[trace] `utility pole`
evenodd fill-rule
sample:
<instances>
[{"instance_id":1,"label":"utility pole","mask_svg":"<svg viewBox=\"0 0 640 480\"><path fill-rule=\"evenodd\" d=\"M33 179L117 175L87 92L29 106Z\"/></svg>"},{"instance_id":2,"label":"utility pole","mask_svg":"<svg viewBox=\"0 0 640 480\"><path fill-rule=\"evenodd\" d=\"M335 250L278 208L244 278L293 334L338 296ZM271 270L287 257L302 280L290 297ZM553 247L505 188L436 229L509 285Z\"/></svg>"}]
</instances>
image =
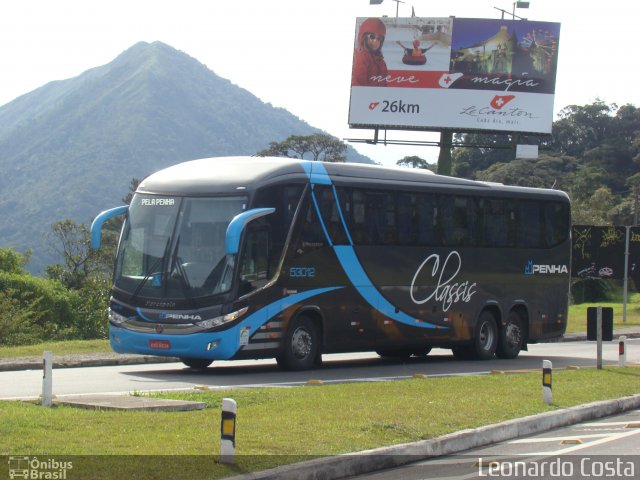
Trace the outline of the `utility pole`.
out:
<instances>
[{"instance_id":1,"label":"utility pole","mask_svg":"<svg viewBox=\"0 0 640 480\"><path fill-rule=\"evenodd\" d=\"M638 183L633 184L633 191L634 213L634 225L638 225L640 216L639 213L639 200Z\"/></svg>"}]
</instances>

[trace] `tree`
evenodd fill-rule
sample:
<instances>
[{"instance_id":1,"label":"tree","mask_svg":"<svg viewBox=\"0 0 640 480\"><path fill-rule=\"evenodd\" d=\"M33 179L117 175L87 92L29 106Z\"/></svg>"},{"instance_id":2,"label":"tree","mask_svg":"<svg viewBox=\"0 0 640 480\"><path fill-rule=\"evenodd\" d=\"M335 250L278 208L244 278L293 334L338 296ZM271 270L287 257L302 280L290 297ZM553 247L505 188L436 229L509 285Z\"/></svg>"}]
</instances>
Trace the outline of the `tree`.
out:
<instances>
[{"instance_id":1,"label":"tree","mask_svg":"<svg viewBox=\"0 0 640 480\"><path fill-rule=\"evenodd\" d=\"M565 154L580 157L587 151L600 146L611 141L612 137L616 135L613 112L618 108L616 104L607 105L603 101L598 99L594 103L582 106L572 105L565 107L559 114L560 119L554 123L552 132L552 141L547 145L555 151Z\"/></svg>"},{"instance_id":2,"label":"tree","mask_svg":"<svg viewBox=\"0 0 640 480\"><path fill-rule=\"evenodd\" d=\"M606 187L599 187L590 198L583 202L573 202L572 211L572 220L574 224L591 225L612 225L611 216L615 214L616 200L610 189Z\"/></svg>"},{"instance_id":3,"label":"tree","mask_svg":"<svg viewBox=\"0 0 640 480\"><path fill-rule=\"evenodd\" d=\"M24 267L29 263L31 255L31 250L27 250L24 254L17 252L10 248L4 248L0 247L0 271L8 273L19 274L28 274Z\"/></svg>"},{"instance_id":4,"label":"tree","mask_svg":"<svg viewBox=\"0 0 640 480\"><path fill-rule=\"evenodd\" d=\"M52 249L62 257L63 263L48 265L45 269L45 273L48 278L58 280L69 288L77 290L96 284L102 285L111 279L119 234L121 230L123 217L114 217L103 224L101 248L97 251L90 248L90 234L89 227L84 224L78 224L69 219L56 222L52 225ZM121 199L129 205L140 182L137 178L132 178L129 187L129 192Z\"/></svg>"},{"instance_id":5,"label":"tree","mask_svg":"<svg viewBox=\"0 0 640 480\"><path fill-rule=\"evenodd\" d=\"M281 142L271 142L268 148L258 152L256 156L279 156L283 157L304 159L310 156L312 161L341 162L347 161L344 153L347 147L343 142L331 136L324 134L313 134L311 135L291 135Z\"/></svg>"},{"instance_id":6,"label":"tree","mask_svg":"<svg viewBox=\"0 0 640 480\"><path fill-rule=\"evenodd\" d=\"M566 181L568 174L576 170L577 166L574 158L567 156L555 156L543 155L537 159L516 159L506 163L495 163L488 168L476 174L479 180L502 183L512 185L545 188L566 189L570 186Z\"/></svg>"},{"instance_id":7,"label":"tree","mask_svg":"<svg viewBox=\"0 0 640 480\"><path fill-rule=\"evenodd\" d=\"M510 161L515 157L511 137L506 134L498 134L469 133L465 134L455 134L455 140L456 144L465 146L457 146L453 148L452 157L452 175L467 178L477 178L478 172L484 170L497 163L506 163Z\"/></svg>"},{"instance_id":8,"label":"tree","mask_svg":"<svg viewBox=\"0 0 640 480\"><path fill-rule=\"evenodd\" d=\"M53 248L64 260L63 264L50 265L45 268L45 272L48 278L56 279L69 288L80 289L91 273L96 269L95 264L96 253L90 249L90 235L88 227L84 224L77 224L73 220L67 219L55 222L52 226L52 235L56 241L53 244Z\"/></svg>"},{"instance_id":9,"label":"tree","mask_svg":"<svg viewBox=\"0 0 640 480\"><path fill-rule=\"evenodd\" d=\"M402 159L396 162L397 166L406 167L424 169L430 170L435 172L437 165L433 164L429 164L426 160L421 158L417 156L406 156Z\"/></svg>"}]
</instances>

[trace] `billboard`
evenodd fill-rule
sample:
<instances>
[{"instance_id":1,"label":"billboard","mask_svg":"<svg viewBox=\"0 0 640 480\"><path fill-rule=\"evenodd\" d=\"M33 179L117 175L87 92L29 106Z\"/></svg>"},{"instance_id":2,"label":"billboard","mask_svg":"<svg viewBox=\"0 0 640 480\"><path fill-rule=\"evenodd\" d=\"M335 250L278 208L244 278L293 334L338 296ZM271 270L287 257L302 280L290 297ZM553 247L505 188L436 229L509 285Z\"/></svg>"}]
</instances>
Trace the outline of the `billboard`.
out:
<instances>
[{"instance_id":1,"label":"billboard","mask_svg":"<svg viewBox=\"0 0 640 480\"><path fill-rule=\"evenodd\" d=\"M627 241L627 227L574 225L572 229L572 277L586 279L590 278L613 279L623 279L625 270L625 259L627 259L627 275L633 280L637 291L640 291L640 226L629 227L628 232L629 257L625 253Z\"/></svg>"},{"instance_id":2,"label":"billboard","mask_svg":"<svg viewBox=\"0 0 640 480\"><path fill-rule=\"evenodd\" d=\"M358 18L356 22L349 116L349 125L353 128L387 128L427 130L453 129L457 131L483 130L500 132L551 133L560 30L560 23L517 20L446 18L386 18Z\"/></svg>"}]
</instances>

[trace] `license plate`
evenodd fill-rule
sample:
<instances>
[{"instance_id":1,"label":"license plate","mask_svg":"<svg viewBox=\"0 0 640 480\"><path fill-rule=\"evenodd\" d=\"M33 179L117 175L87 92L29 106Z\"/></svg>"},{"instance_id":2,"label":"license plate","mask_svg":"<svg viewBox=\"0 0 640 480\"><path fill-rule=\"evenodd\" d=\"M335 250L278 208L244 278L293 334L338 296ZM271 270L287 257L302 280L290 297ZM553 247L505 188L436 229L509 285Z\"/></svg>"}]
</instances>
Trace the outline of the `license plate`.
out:
<instances>
[{"instance_id":1,"label":"license plate","mask_svg":"<svg viewBox=\"0 0 640 480\"><path fill-rule=\"evenodd\" d=\"M168 350L171 348L170 342L167 340L150 340L149 342L149 346L151 349L155 349Z\"/></svg>"}]
</instances>

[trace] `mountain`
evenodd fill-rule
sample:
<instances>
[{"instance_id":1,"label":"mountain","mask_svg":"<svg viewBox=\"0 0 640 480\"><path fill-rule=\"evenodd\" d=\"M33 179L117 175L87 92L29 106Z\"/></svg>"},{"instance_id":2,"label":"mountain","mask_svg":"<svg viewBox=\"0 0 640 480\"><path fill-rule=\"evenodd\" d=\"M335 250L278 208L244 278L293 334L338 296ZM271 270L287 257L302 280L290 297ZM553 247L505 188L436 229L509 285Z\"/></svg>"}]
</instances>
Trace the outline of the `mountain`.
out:
<instances>
[{"instance_id":1,"label":"mountain","mask_svg":"<svg viewBox=\"0 0 640 480\"><path fill-rule=\"evenodd\" d=\"M88 223L101 210L120 204L133 177L140 179L155 171L180 161L213 156L254 154L273 141L281 141L293 134L312 134L320 131L285 110L263 102L249 92L218 76L197 60L161 42L147 43L142 42L131 47L110 63L87 71L75 78L49 83L0 107L0 210L3 214L0 224L0 245L22 251L33 248L31 272L41 272L46 264L60 261L46 243L52 222L69 218L80 223ZM348 161L372 162L349 147L347 153Z\"/></svg>"}]
</instances>

